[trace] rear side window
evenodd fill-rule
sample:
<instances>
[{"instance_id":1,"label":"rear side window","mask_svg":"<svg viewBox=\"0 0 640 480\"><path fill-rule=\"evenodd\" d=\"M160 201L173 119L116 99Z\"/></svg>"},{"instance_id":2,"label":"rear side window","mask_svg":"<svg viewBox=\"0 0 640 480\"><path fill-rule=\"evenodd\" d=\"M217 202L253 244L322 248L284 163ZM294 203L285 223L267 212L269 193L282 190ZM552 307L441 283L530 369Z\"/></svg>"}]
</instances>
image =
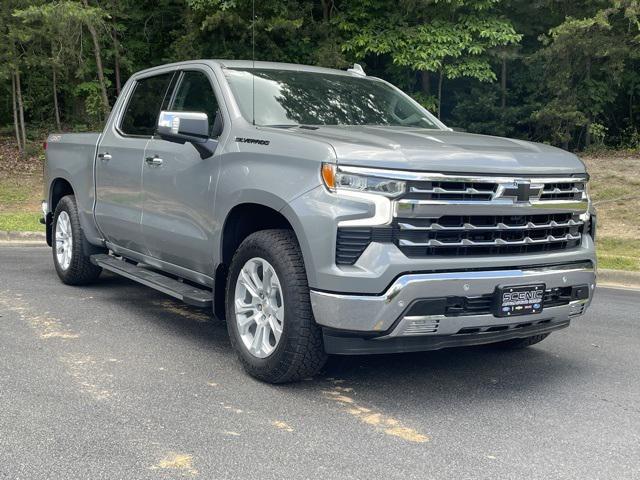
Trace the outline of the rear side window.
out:
<instances>
[{"instance_id":1,"label":"rear side window","mask_svg":"<svg viewBox=\"0 0 640 480\"><path fill-rule=\"evenodd\" d=\"M171 110L176 111L202 112L207 114L209 122L210 131L216 119L219 108L217 100L209 79L204 73L197 71L185 71L177 91Z\"/></svg>"},{"instance_id":2,"label":"rear side window","mask_svg":"<svg viewBox=\"0 0 640 480\"><path fill-rule=\"evenodd\" d=\"M151 136L154 134L159 114L163 106L168 88L173 76L173 71L162 75L145 78L138 81L130 98L119 129L125 134L130 135Z\"/></svg>"}]
</instances>

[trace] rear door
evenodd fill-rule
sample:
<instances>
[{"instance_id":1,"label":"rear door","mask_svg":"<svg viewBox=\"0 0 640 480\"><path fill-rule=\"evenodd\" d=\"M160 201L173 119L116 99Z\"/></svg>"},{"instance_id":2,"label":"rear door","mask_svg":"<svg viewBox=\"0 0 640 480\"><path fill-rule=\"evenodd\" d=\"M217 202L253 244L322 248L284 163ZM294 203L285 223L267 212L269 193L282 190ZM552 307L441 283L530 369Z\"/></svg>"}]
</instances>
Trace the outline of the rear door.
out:
<instances>
[{"instance_id":1,"label":"rear door","mask_svg":"<svg viewBox=\"0 0 640 480\"><path fill-rule=\"evenodd\" d=\"M217 154L203 160L191 143L178 144L155 137L146 146L143 174L144 203L143 224L144 241L152 257L203 274L212 275L213 251L213 230L215 223L213 216L214 193L219 167L219 158ZM216 82L211 70L206 67L195 67L182 71L168 109L172 111L205 112L209 119L209 129L211 132L217 117L220 122L222 118L214 86Z\"/></svg>"},{"instance_id":2,"label":"rear door","mask_svg":"<svg viewBox=\"0 0 640 480\"><path fill-rule=\"evenodd\" d=\"M165 98L175 72L169 72L138 79L132 86L128 101L120 115L116 115L115 120L106 128L98 149L95 172L96 180L96 202L95 213L96 221L106 239L113 244L137 252L146 253L141 226L143 203L142 180L142 170L145 148L155 129L160 110L169 100Z\"/></svg>"}]
</instances>

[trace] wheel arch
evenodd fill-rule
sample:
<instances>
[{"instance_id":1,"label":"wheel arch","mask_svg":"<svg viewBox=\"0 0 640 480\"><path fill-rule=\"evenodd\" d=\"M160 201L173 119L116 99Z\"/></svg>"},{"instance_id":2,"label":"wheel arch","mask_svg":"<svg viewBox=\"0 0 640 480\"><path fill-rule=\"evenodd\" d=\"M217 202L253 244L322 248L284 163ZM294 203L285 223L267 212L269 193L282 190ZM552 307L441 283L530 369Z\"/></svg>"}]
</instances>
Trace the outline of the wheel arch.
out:
<instances>
[{"instance_id":1,"label":"wheel arch","mask_svg":"<svg viewBox=\"0 0 640 480\"><path fill-rule=\"evenodd\" d=\"M70 181L63 177L58 177L51 181L49 192L49 203L51 212L54 212L56 207L59 202L61 198L67 195L75 195L75 191Z\"/></svg>"},{"instance_id":2,"label":"wheel arch","mask_svg":"<svg viewBox=\"0 0 640 480\"><path fill-rule=\"evenodd\" d=\"M61 199L68 195L72 195L77 198L77 193L73 185L68 178L61 176L57 176L50 182L48 198L50 215L50 221L45 221L46 227L46 239L49 246L53 246L53 224L55 211ZM82 243L84 254L90 255L97 253L101 253L105 251L103 247L93 244L84 237ZM86 236L86 227L80 214L80 227Z\"/></svg>"},{"instance_id":3,"label":"wheel arch","mask_svg":"<svg viewBox=\"0 0 640 480\"><path fill-rule=\"evenodd\" d=\"M228 270L235 252L242 242L250 235L261 230L272 229L287 229L292 231L302 251L303 261L305 256L305 249L301 242L302 237L298 233L300 225L296 218L292 218L282 209L278 210L274 204L268 205L262 203L247 201L234 206L227 214L221 231L220 242L219 262L215 271L215 279L214 312L218 318L225 318L225 291Z\"/></svg>"},{"instance_id":4,"label":"wheel arch","mask_svg":"<svg viewBox=\"0 0 640 480\"><path fill-rule=\"evenodd\" d=\"M71 183L68 179L60 176L58 176L50 182L48 193L48 201L50 214L45 217L46 235L46 239L47 245L52 246L53 239L52 238L52 226L53 218L57 205L64 196L69 195L75 195L75 192Z\"/></svg>"}]
</instances>

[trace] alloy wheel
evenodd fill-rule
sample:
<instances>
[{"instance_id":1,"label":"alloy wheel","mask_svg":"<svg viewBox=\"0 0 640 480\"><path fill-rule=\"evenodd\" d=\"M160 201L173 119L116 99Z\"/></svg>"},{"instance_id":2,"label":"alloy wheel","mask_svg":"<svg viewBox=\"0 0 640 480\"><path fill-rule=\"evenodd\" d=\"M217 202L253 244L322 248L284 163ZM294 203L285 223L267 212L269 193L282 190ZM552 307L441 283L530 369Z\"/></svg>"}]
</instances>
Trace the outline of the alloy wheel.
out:
<instances>
[{"instance_id":1,"label":"alloy wheel","mask_svg":"<svg viewBox=\"0 0 640 480\"><path fill-rule=\"evenodd\" d=\"M56 250L56 255L59 266L64 270L68 269L71 263L73 244L73 237L70 218L66 211L61 211L57 219L55 232Z\"/></svg>"},{"instance_id":2,"label":"alloy wheel","mask_svg":"<svg viewBox=\"0 0 640 480\"><path fill-rule=\"evenodd\" d=\"M250 354L258 358L266 358L275 350L280 341L283 332L284 312L284 307L282 287L274 267L264 259L256 257L247 261L242 268L236 282L234 301L236 326L243 343Z\"/></svg>"}]
</instances>

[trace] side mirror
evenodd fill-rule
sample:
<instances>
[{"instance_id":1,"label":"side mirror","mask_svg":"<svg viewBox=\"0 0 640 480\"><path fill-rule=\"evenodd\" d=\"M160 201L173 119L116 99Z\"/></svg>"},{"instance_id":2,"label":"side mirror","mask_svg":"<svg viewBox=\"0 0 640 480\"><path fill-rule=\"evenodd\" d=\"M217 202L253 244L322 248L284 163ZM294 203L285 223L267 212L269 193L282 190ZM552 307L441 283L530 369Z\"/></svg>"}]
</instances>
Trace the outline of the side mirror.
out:
<instances>
[{"instance_id":1,"label":"side mirror","mask_svg":"<svg viewBox=\"0 0 640 480\"><path fill-rule=\"evenodd\" d=\"M173 142L183 144L187 142L192 143L203 159L207 158L213 155L216 146L210 145L209 138L209 123L207 114L199 112L179 112L161 111L158 121L156 132L162 139Z\"/></svg>"}]
</instances>

